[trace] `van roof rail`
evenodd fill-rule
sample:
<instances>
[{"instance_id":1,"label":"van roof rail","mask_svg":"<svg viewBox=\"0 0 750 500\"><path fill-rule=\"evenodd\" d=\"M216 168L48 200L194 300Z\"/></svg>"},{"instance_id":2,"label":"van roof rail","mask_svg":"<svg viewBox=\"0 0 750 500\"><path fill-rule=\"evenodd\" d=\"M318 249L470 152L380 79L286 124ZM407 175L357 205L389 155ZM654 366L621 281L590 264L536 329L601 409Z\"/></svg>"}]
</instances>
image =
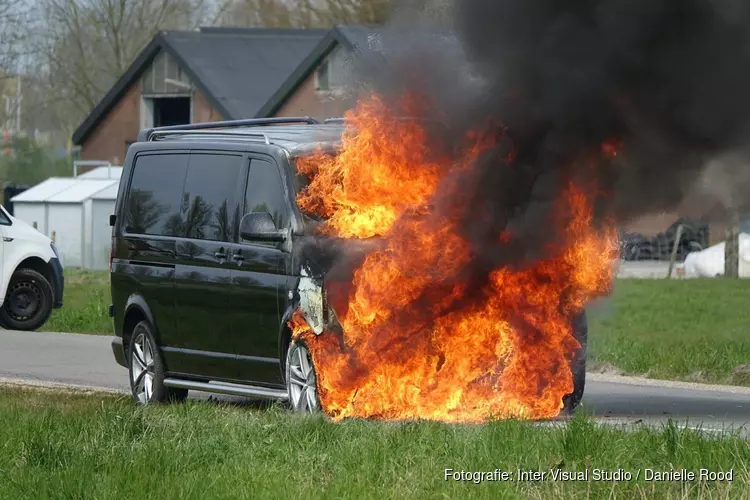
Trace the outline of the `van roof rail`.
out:
<instances>
[{"instance_id":1,"label":"van roof rail","mask_svg":"<svg viewBox=\"0 0 750 500\"><path fill-rule=\"evenodd\" d=\"M263 140L266 145L270 145L271 141L268 135L264 133L254 132L224 132L220 130L216 131L210 130L187 130L189 131L175 130L171 131L158 131L153 133L149 141L156 141L171 136L203 136L212 137L231 138L235 139L240 138L250 138Z\"/></svg>"},{"instance_id":2,"label":"van roof rail","mask_svg":"<svg viewBox=\"0 0 750 500\"><path fill-rule=\"evenodd\" d=\"M155 135L159 135L163 136L167 133L183 133L189 131L207 130L225 128L231 128L283 124L303 123L308 125L319 124L319 121L311 117L273 117L271 118L262 118L235 120L177 125L145 129L140 132L138 136L138 142L146 142L151 140Z\"/></svg>"}]
</instances>

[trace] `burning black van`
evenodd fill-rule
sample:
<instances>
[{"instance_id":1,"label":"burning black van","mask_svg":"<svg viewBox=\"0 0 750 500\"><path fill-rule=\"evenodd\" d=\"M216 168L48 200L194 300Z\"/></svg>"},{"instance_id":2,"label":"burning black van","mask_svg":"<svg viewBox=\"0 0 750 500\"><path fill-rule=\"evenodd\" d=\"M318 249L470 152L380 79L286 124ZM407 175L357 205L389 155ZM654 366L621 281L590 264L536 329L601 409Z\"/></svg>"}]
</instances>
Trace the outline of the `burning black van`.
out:
<instances>
[{"instance_id":1,"label":"burning black van","mask_svg":"<svg viewBox=\"0 0 750 500\"><path fill-rule=\"evenodd\" d=\"M296 411L321 411L320 385L310 347L295 332L295 318L303 317L307 327L346 348L335 305L337 284L353 279L352 275L328 276L333 264L341 260L342 247L333 239L315 239L310 234L320 221L300 211L296 197L307 183L294 166L297 159L317 151L337 152L345 126L340 120L322 123L310 118L273 118L164 127L142 131L137 141L128 148L114 213L110 219L112 229L110 314L114 322L113 354L118 363L128 369L133 398L140 404L183 399L192 390L288 401ZM576 313L571 328L578 346L569 361L574 381L573 391L564 398L565 409L572 410L580 401L584 390L587 330L585 313ZM349 262L362 262L377 245L375 240L345 247Z\"/></svg>"}]
</instances>

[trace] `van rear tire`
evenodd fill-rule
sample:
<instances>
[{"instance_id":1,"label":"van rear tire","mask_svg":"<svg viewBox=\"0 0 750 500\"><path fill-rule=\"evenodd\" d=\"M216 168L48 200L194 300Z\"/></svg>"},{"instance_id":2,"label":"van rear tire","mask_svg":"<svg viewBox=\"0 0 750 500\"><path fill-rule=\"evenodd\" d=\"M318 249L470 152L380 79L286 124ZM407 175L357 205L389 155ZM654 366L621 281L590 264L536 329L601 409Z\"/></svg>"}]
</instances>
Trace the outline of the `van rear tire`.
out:
<instances>
[{"instance_id":1,"label":"van rear tire","mask_svg":"<svg viewBox=\"0 0 750 500\"><path fill-rule=\"evenodd\" d=\"M135 402L140 405L159 403L184 401L188 395L188 389L167 387L163 384L166 377L166 368L156 341L151 324L147 320L142 320L134 328L130 338L127 355L131 393Z\"/></svg>"}]
</instances>

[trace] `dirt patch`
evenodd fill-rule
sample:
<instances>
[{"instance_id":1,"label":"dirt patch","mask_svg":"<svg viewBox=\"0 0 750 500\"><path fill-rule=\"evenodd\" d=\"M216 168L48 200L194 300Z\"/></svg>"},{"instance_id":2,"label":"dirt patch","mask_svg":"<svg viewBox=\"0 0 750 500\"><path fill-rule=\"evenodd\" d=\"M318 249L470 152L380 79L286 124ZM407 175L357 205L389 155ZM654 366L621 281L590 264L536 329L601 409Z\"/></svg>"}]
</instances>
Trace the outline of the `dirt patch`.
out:
<instances>
[{"instance_id":1,"label":"dirt patch","mask_svg":"<svg viewBox=\"0 0 750 500\"><path fill-rule=\"evenodd\" d=\"M607 375L613 375L617 376L624 375L624 371L608 363L596 363L591 363L587 371L589 372Z\"/></svg>"},{"instance_id":2,"label":"dirt patch","mask_svg":"<svg viewBox=\"0 0 750 500\"><path fill-rule=\"evenodd\" d=\"M733 369L732 374L732 383L739 385L750 385L750 364L744 364L737 367Z\"/></svg>"},{"instance_id":3,"label":"dirt patch","mask_svg":"<svg viewBox=\"0 0 750 500\"><path fill-rule=\"evenodd\" d=\"M686 376L685 380L689 382L705 382L707 381L707 377L705 371L700 370L691 373Z\"/></svg>"}]
</instances>

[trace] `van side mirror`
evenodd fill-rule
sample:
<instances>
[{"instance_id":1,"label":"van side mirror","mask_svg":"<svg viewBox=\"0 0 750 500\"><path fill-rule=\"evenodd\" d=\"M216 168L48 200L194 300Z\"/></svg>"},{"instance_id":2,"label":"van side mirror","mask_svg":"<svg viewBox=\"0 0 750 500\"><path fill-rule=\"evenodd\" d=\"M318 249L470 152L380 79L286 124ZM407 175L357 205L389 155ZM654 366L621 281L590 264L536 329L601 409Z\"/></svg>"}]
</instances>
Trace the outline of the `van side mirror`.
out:
<instances>
[{"instance_id":1,"label":"van side mirror","mask_svg":"<svg viewBox=\"0 0 750 500\"><path fill-rule=\"evenodd\" d=\"M278 229L271 214L267 212L256 212L245 215L240 222L240 235L243 240L252 241L277 242L284 242L287 238L287 231Z\"/></svg>"}]
</instances>

